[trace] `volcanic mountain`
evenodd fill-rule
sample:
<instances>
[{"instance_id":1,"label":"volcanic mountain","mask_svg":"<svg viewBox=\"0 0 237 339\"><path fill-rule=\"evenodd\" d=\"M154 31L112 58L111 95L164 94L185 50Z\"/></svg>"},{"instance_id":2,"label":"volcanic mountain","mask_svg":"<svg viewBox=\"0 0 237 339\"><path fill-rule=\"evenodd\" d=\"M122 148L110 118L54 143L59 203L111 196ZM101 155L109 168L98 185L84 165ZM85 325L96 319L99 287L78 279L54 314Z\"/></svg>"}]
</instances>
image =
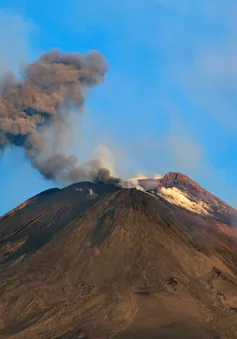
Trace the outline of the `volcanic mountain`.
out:
<instances>
[{"instance_id":1,"label":"volcanic mountain","mask_svg":"<svg viewBox=\"0 0 237 339\"><path fill-rule=\"evenodd\" d=\"M140 189L117 188L112 185L96 184L87 182L75 184L60 190L55 188L44 192L28 200L7 214L0 218L0 338L34 339L74 339L78 338L97 339L138 339L185 338L190 339L229 338L237 338L237 229L235 225L237 211L212 195L186 176L178 173L170 173L161 179L139 182Z\"/></svg>"}]
</instances>

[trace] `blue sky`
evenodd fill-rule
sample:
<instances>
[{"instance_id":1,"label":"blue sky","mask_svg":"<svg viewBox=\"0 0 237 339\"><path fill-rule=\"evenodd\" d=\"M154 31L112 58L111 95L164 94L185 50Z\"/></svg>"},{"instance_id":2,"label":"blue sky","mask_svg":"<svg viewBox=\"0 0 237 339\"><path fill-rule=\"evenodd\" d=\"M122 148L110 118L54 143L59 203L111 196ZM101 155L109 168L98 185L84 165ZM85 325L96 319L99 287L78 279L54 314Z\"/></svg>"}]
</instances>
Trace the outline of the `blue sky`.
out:
<instances>
[{"instance_id":1,"label":"blue sky","mask_svg":"<svg viewBox=\"0 0 237 339\"><path fill-rule=\"evenodd\" d=\"M96 145L103 144L110 148L115 156L115 166L117 173L124 177L132 176L140 172L147 174L159 173L164 174L170 171L179 171L188 175L212 192L237 207L237 178L236 174L237 124L237 43L236 39L237 27L237 3L233 0L93 0L82 1L70 0L64 1L0 0L0 72L10 69L17 73L22 64L32 61L43 52L55 47L67 52L82 52L98 49L105 55L110 68L104 83L89 93L85 112L78 127L78 138L83 140L75 146L76 153L84 160ZM39 192L55 185L54 183L45 181L30 165L20 149L8 149L0 161L0 216L26 199Z\"/></svg>"}]
</instances>

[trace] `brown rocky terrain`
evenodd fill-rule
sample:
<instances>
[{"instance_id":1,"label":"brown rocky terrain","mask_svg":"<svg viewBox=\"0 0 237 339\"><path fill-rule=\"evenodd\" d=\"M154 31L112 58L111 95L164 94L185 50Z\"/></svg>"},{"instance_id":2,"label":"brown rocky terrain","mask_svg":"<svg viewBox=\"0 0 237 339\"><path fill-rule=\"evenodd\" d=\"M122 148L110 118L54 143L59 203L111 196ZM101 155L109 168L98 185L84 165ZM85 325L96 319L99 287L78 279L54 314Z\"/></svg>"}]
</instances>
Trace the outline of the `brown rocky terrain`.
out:
<instances>
[{"instance_id":1,"label":"brown rocky terrain","mask_svg":"<svg viewBox=\"0 0 237 339\"><path fill-rule=\"evenodd\" d=\"M209 208L209 212L216 220L221 220L227 224L233 226L237 226L237 211L215 196L203 188L197 183L181 173L177 173L171 172L164 176L160 181L156 189L159 192L163 188L168 189L174 187L188 196L190 200L196 203L202 203L206 204Z\"/></svg>"},{"instance_id":2,"label":"brown rocky terrain","mask_svg":"<svg viewBox=\"0 0 237 339\"><path fill-rule=\"evenodd\" d=\"M162 179L154 189L148 193L133 189L118 189L111 185L83 183L73 185L61 190L55 189L44 192L29 200L4 216L0 220L0 338L13 339L71 339L76 338L99 339L142 339L181 338L194 339L211 338L228 339L237 338L237 229L229 222L234 218L236 211L186 177L180 174L170 173ZM168 188L174 188L183 194L196 205L202 203L205 208L197 213L175 203L164 194Z\"/></svg>"}]
</instances>

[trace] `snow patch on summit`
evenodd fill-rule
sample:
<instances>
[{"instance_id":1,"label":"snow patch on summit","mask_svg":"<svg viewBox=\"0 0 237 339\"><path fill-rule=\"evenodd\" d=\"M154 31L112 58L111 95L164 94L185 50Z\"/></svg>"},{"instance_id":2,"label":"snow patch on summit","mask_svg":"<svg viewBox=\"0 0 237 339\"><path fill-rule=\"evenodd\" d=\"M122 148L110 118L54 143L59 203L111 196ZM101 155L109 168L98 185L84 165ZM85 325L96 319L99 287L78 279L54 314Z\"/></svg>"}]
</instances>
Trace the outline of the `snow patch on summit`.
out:
<instances>
[{"instance_id":1,"label":"snow patch on summit","mask_svg":"<svg viewBox=\"0 0 237 339\"><path fill-rule=\"evenodd\" d=\"M187 209L192 212L199 214L204 214L206 215L210 213L210 210L208 205L203 202L196 203L196 202L190 200L188 196L186 195L181 191L175 187L169 188L161 187L157 195L160 196L165 199L171 203L176 205Z\"/></svg>"}]
</instances>

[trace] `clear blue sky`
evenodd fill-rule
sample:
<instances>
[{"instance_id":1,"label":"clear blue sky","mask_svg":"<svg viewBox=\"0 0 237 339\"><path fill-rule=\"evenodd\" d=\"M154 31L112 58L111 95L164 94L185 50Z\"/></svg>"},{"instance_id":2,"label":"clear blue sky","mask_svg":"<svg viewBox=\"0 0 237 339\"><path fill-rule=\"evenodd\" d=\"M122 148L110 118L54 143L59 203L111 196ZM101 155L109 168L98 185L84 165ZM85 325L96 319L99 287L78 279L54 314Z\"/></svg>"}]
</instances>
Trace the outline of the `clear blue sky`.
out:
<instances>
[{"instance_id":1,"label":"clear blue sky","mask_svg":"<svg viewBox=\"0 0 237 339\"><path fill-rule=\"evenodd\" d=\"M78 130L78 137L84 141L77 145L77 153L83 157L97 144L103 143L111 149L116 156L116 170L124 177L132 176L139 172L150 174L157 173L165 174L169 171L180 171L188 175L212 192L237 207L237 159L236 155L237 143L237 20L237 5L235 0L91 0L84 1L72 0L63 1L47 0L0 0L0 71L11 69L18 73L19 66L36 58L43 52L55 47L67 52L84 52L98 48L106 57L111 68L104 83L89 94L85 112ZM54 183L45 181L30 165L20 149L8 149L0 161L0 216L26 199L39 192L55 185Z\"/></svg>"}]
</instances>

